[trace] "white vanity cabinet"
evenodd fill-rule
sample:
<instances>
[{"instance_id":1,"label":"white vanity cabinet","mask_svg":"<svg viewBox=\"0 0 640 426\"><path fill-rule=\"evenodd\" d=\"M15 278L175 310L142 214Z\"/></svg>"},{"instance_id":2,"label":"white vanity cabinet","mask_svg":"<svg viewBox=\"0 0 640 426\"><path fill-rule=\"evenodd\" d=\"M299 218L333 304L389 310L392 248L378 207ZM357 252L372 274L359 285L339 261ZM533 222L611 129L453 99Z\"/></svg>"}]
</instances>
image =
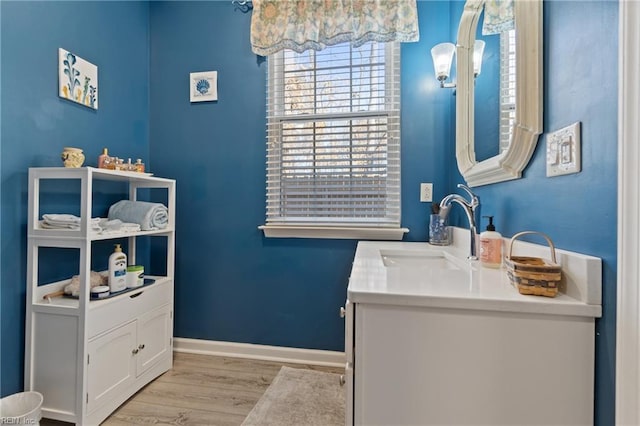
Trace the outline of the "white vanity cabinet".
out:
<instances>
[{"instance_id":1,"label":"white vanity cabinet","mask_svg":"<svg viewBox=\"0 0 640 426\"><path fill-rule=\"evenodd\" d=\"M98 424L138 390L156 377L172 367L175 222L175 181L138 173L85 168L30 168L29 173L29 195L27 293L25 352L25 389L41 392L44 396L42 417L85 425ZM142 235L164 240L166 272L164 276L144 276L154 279L154 283L126 291L107 299L89 300L89 273L91 269L92 243L98 240L127 239L129 264L135 264L137 240ZM168 226L162 230L103 234L92 232L89 220L96 197L103 196L103 192L94 190L95 181L115 181L118 188L123 188L122 198L136 200L140 190L154 191L154 196L163 198L168 208ZM46 180L53 180L49 184L81 188L75 199L79 199L81 223L79 230L41 229L38 218L49 211L41 211L41 201L47 199L42 190ZM51 248L76 250L80 283L79 298L59 296L45 297L64 289L70 279L51 283L40 283L40 268L51 266Z\"/></svg>"},{"instance_id":2,"label":"white vanity cabinet","mask_svg":"<svg viewBox=\"0 0 640 426\"><path fill-rule=\"evenodd\" d=\"M368 242L359 244L350 279L345 315L345 351L347 358L345 379L347 399L347 425L450 425L473 424L500 425L585 425L593 423L595 317L600 316L600 306L586 304L563 294L554 299L521 295L511 286L504 270L489 270L474 267L467 270L432 270L428 268L397 269L385 267L380 258L379 247L410 249L428 247L419 243L380 243ZM591 258L589 262L593 272L599 273L599 259Z\"/></svg>"}]
</instances>

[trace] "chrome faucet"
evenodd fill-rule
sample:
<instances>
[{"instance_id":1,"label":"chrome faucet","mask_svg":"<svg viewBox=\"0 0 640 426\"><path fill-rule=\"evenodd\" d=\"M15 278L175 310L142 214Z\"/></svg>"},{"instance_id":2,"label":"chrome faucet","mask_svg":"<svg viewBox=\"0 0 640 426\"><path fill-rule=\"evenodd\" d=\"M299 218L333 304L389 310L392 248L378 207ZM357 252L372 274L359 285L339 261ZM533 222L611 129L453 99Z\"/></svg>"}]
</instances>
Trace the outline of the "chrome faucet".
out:
<instances>
[{"instance_id":1,"label":"chrome faucet","mask_svg":"<svg viewBox=\"0 0 640 426\"><path fill-rule=\"evenodd\" d=\"M470 229L470 250L468 258L470 260L478 260L477 256L476 237L477 233L476 218L476 210L480 204L479 198L472 192L470 188L463 184L459 184L456 186L466 191L470 197L470 201L468 201L462 196L458 194L451 194L444 197L440 203L440 208L439 215L443 220L447 218L452 204L450 203L454 202L462 206L468 218Z\"/></svg>"}]
</instances>

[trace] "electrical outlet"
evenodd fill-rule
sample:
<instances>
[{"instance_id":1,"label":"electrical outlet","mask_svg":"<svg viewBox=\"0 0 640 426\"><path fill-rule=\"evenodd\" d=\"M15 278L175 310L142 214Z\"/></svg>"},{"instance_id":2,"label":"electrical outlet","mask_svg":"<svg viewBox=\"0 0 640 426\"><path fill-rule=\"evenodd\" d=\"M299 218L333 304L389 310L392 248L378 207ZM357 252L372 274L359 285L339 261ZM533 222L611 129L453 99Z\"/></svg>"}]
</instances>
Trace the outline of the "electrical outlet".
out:
<instances>
[{"instance_id":1,"label":"electrical outlet","mask_svg":"<svg viewBox=\"0 0 640 426\"><path fill-rule=\"evenodd\" d=\"M433 184L431 183L421 183L420 186L420 202L432 202L433 198Z\"/></svg>"}]
</instances>

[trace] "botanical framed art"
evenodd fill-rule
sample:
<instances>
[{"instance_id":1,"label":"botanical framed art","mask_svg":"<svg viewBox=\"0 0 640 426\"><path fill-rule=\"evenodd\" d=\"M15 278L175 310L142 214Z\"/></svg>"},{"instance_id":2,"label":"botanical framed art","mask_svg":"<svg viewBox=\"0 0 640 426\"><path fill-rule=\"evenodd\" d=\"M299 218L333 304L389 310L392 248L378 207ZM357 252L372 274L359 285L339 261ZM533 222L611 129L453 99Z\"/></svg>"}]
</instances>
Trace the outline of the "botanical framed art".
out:
<instances>
[{"instance_id":1,"label":"botanical framed art","mask_svg":"<svg viewBox=\"0 0 640 426\"><path fill-rule=\"evenodd\" d=\"M202 72L190 73L190 102L217 101L218 97L217 90L217 71L209 71L207 72Z\"/></svg>"},{"instance_id":2,"label":"botanical framed art","mask_svg":"<svg viewBox=\"0 0 640 426\"><path fill-rule=\"evenodd\" d=\"M59 58L58 62L59 70L59 96L66 99L97 110L98 108L98 70L97 66L64 49L59 48Z\"/></svg>"}]
</instances>

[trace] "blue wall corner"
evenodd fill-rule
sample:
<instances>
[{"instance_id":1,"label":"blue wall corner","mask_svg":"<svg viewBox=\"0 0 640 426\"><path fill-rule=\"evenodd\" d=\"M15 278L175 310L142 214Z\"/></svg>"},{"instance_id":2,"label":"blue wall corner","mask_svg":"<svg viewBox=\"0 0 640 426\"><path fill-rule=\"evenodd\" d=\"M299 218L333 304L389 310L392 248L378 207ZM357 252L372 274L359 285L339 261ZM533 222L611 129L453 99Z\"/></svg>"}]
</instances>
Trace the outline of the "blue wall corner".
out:
<instances>
[{"instance_id":1,"label":"blue wall corner","mask_svg":"<svg viewBox=\"0 0 640 426\"><path fill-rule=\"evenodd\" d=\"M125 157L148 158L149 95L148 4L144 2L4 2L0 4L2 41L1 62L1 138L2 144L1 169L2 182L1 203L2 266L1 273L1 390L2 395L20 391L23 385L25 296L26 270L27 168L43 166L61 166L60 154L64 145L83 148L86 158L85 165L95 165L103 147L109 147L111 153ZM99 110L94 110L58 97L58 50L60 46L98 66Z\"/></svg>"}]
</instances>

